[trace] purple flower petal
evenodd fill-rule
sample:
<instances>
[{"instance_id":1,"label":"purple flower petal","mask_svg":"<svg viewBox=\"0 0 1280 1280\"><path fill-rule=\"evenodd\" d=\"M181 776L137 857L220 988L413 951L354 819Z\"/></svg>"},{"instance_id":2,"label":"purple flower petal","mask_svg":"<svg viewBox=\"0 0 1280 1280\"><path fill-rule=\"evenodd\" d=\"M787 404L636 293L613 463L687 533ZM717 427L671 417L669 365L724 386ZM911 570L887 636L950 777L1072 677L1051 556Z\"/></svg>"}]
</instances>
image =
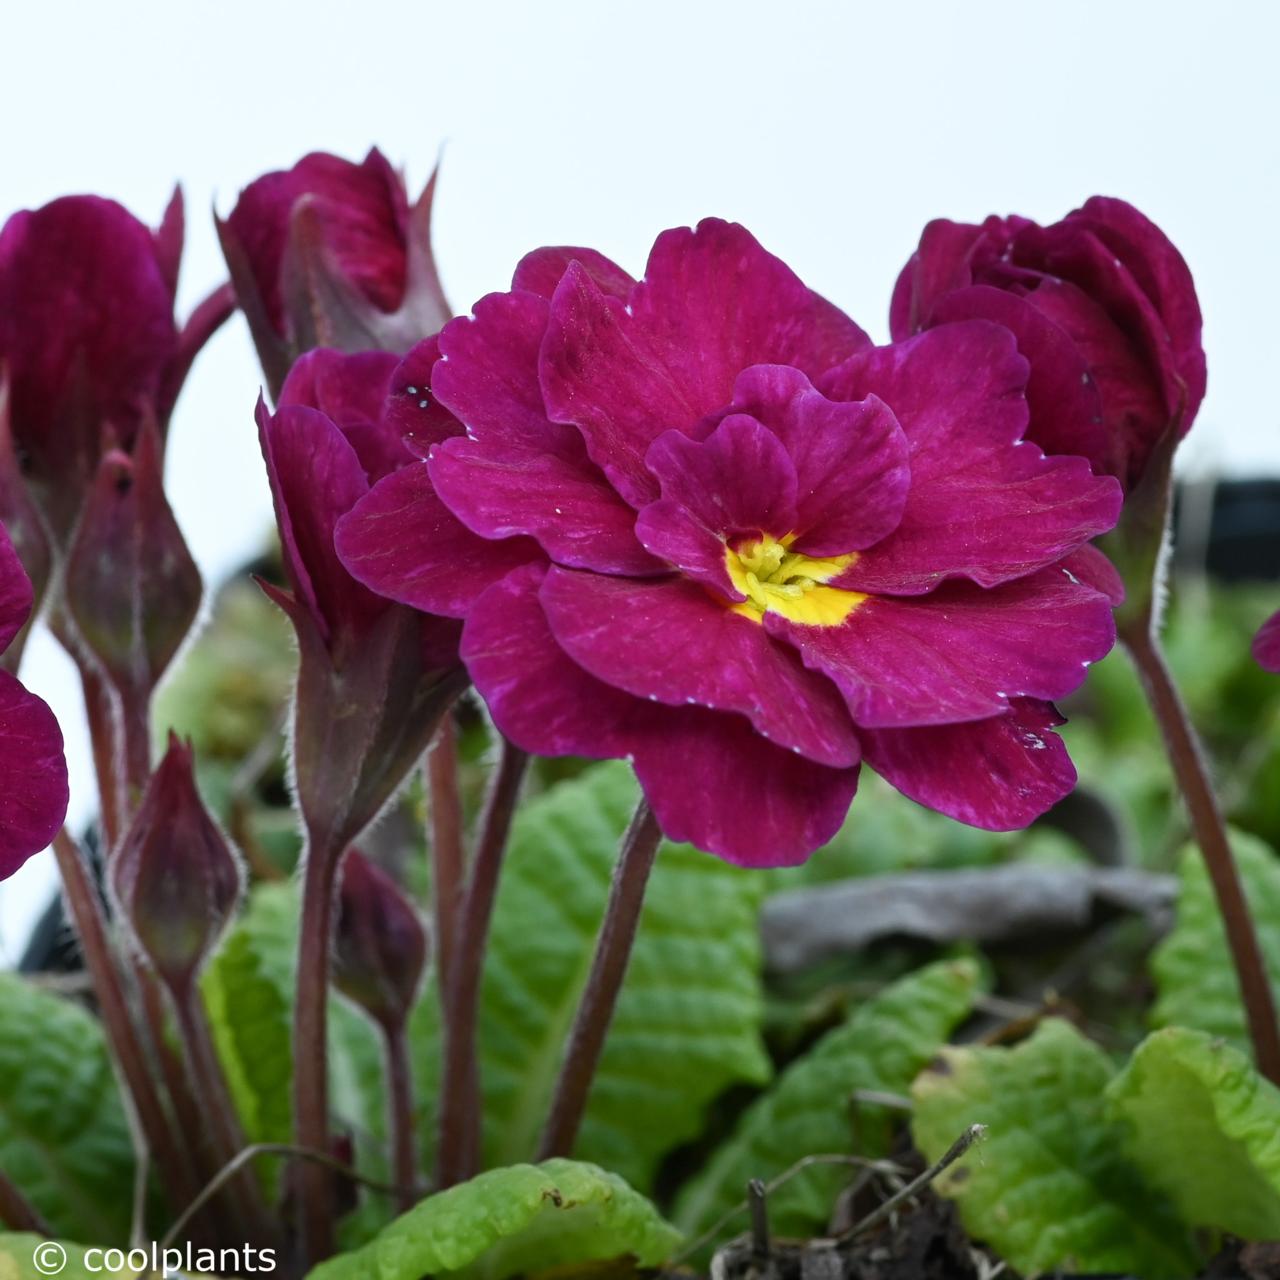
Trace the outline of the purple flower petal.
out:
<instances>
[{"instance_id":1,"label":"purple flower petal","mask_svg":"<svg viewBox=\"0 0 1280 1280\"><path fill-rule=\"evenodd\" d=\"M42 700L27 691L11 674L0 670L0 881L13 874L29 857L47 847L64 820L69 796L62 736L52 712Z\"/></svg>"},{"instance_id":2,"label":"purple flower petal","mask_svg":"<svg viewBox=\"0 0 1280 1280\"><path fill-rule=\"evenodd\" d=\"M0 523L0 653L4 652L26 622L32 610L34 596L32 584L4 527Z\"/></svg>"},{"instance_id":3,"label":"purple flower petal","mask_svg":"<svg viewBox=\"0 0 1280 1280\"><path fill-rule=\"evenodd\" d=\"M859 768L826 768L767 742L740 717L690 709L668 712L676 721L671 725L655 722L654 730L633 742L634 768L662 829L670 839L687 842L747 868L797 865L837 834L856 792Z\"/></svg>"},{"instance_id":4,"label":"purple flower petal","mask_svg":"<svg viewBox=\"0 0 1280 1280\"><path fill-rule=\"evenodd\" d=\"M861 329L813 292L739 226L707 218L694 230L677 228L658 237L644 276L626 303L605 293L582 267L570 265L557 288L542 352L541 379L547 408L555 420L578 425L592 457L627 500L639 506L657 497L656 484L643 463L650 444L667 428L693 432L700 422L729 402L737 375L752 364L789 363L814 376L869 343Z\"/></svg>"},{"instance_id":5,"label":"purple flower petal","mask_svg":"<svg viewBox=\"0 0 1280 1280\"><path fill-rule=\"evenodd\" d=\"M1280 612L1276 612L1259 630L1253 641L1252 652L1257 662L1268 671L1280 673Z\"/></svg>"},{"instance_id":6,"label":"purple flower petal","mask_svg":"<svg viewBox=\"0 0 1280 1280\"><path fill-rule=\"evenodd\" d=\"M573 461L550 452L496 442L490 438L448 440L430 453L429 474L439 497L467 527L484 538L497 539L526 535L535 539L559 563L606 573L650 574L664 569L642 545L635 534L636 511L621 500L589 460Z\"/></svg>"},{"instance_id":7,"label":"purple flower petal","mask_svg":"<svg viewBox=\"0 0 1280 1280\"><path fill-rule=\"evenodd\" d=\"M874 393L894 412L910 443L911 488L901 523L893 534L861 555L836 585L862 591L913 594L930 590L945 579L964 575L984 587L1010 581L1054 562L1115 524L1122 502L1121 489L1111 477L1093 477L1082 458L1046 458L1036 445L1019 441L1028 419L1023 392L1028 367L1007 330L982 321L941 326L910 340L856 355L819 381L822 389L835 398L861 400Z\"/></svg>"},{"instance_id":8,"label":"purple flower petal","mask_svg":"<svg viewBox=\"0 0 1280 1280\"><path fill-rule=\"evenodd\" d=\"M732 406L764 422L785 446L797 476L797 518L793 527L768 530L777 534L794 530L800 534L793 547L799 553L820 557L864 549L891 534L902 518L911 481L908 441L891 410L875 396L855 403L831 401L817 391L801 371L785 366L756 366L738 376Z\"/></svg>"},{"instance_id":9,"label":"purple flower petal","mask_svg":"<svg viewBox=\"0 0 1280 1280\"><path fill-rule=\"evenodd\" d=\"M336 524L335 549L343 565L356 580L381 595L428 612L461 619L484 590L519 565L545 561L545 556L534 541L523 537L492 542L473 533L443 504L432 486L425 463L413 463L379 482Z\"/></svg>"},{"instance_id":10,"label":"purple flower petal","mask_svg":"<svg viewBox=\"0 0 1280 1280\"><path fill-rule=\"evenodd\" d=\"M392 375L380 426L387 436L399 439L414 456L424 459L432 446L452 437L465 435L465 431L458 419L438 401L430 387L434 370L440 358L439 339L438 334L420 342L402 359Z\"/></svg>"},{"instance_id":11,"label":"purple flower petal","mask_svg":"<svg viewBox=\"0 0 1280 1280\"><path fill-rule=\"evenodd\" d=\"M570 263L576 263L589 274L602 291L625 301L636 283L633 277L611 260L593 249L579 247L555 246L539 248L526 255L517 266L512 283L512 290L533 292L549 302Z\"/></svg>"},{"instance_id":12,"label":"purple flower petal","mask_svg":"<svg viewBox=\"0 0 1280 1280\"><path fill-rule=\"evenodd\" d=\"M580 754L593 758L630 757L659 823L667 835L744 865L771 866L797 863L836 833L856 790L858 768L829 769L774 746L754 732L744 717L695 708L658 706L595 679L570 659L553 639L537 595L545 571L526 565L486 591L468 616L461 649L469 671L503 733L524 749L546 755Z\"/></svg>"},{"instance_id":13,"label":"purple flower petal","mask_svg":"<svg viewBox=\"0 0 1280 1280\"><path fill-rule=\"evenodd\" d=\"M1064 722L1049 705L1022 699L1012 704L1007 714L975 722L926 728L876 730L862 734L866 763L909 798L970 825L989 830L1012 830L1026 827L1074 789L1076 774L1060 736L1049 731Z\"/></svg>"},{"instance_id":14,"label":"purple flower petal","mask_svg":"<svg viewBox=\"0 0 1280 1280\"><path fill-rule=\"evenodd\" d=\"M432 389L443 405L466 421L470 439L447 442L432 453L431 476L443 501L475 532L489 539L529 534L561 562L611 572L648 574L660 568L635 537L635 511L624 502L589 458L577 429L548 421L537 376L538 354L549 312L545 301L530 292L485 297L476 305L474 317L452 321L439 336L444 358L432 371Z\"/></svg>"},{"instance_id":15,"label":"purple flower petal","mask_svg":"<svg viewBox=\"0 0 1280 1280\"><path fill-rule=\"evenodd\" d=\"M357 454L334 423L320 412L302 405L285 405L272 417L260 400L257 417L277 517L286 569L298 599L303 603L328 642L344 631L359 630L383 613L387 603L356 581L341 563L334 547L334 526L368 491L367 479Z\"/></svg>"},{"instance_id":16,"label":"purple flower petal","mask_svg":"<svg viewBox=\"0 0 1280 1280\"><path fill-rule=\"evenodd\" d=\"M717 535L722 542L739 534L769 532L781 536L795 529L798 520L796 470L783 441L762 423L742 412L728 415L705 440L694 440L679 431L666 431L648 450L646 465L660 483L663 500L683 507L700 525ZM650 537L662 541L656 523ZM664 553L650 542L651 549Z\"/></svg>"},{"instance_id":17,"label":"purple flower petal","mask_svg":"<svg viewBox=\"0 0 1280 1280\"><path fill-rule=\"evenodd\" d=\"M393 376L400 362L392 352L376 351L347 354L323 347L304 354L294 363L286 379L278 401L278 409L294 403L317 409L338 426L354 449L370 481L374 481L408 463L413 456L404 445L401 432L384 422L384 412Z\"/></svg>"},{"instance_id":18,"label":"purple flower petal","mask_svg":"<svg viewBox=\"0 0 1280 1280\"><path fill-rule=\"evenodd\" d=\"M806 670L790 647L771 638L759 624L730 611L698 587L677 578L644 583L552 567L539 596L554 639L577 665L615 688L672 706L696 705L746 715L761 737L828 766L849 767L860 758L854 730L838 691L826 678Z\"/></svg>"},{"instance_id":19,"label":"purple flower petal","mask_svg":"<svg viewBox=\"0 0 1280 1280\"><path fill-rule=\"evenodd\" d=\"M982 319L1003 325L1014 334L1019 352L1031 365L1025 393L1030 414L1025 436L1050 454L1078 455L1088 458L1097 471L1114 475L1123 462L1123 444L1104 418L1102 400L1096 377L1070 334L1026 297L987 285L977 285L955 290L939 300L932 313L936 324Z\"/></svg>"},{"instance_id":20,"label":"purple flower petal","mask_svg":"<svg viewBox=\"0 0 1280 1280\"><path fill-rule=\"evenodd\" d=\"M996 588L982 589L967 583L949 583L929 595L903 598L868 596L839 627L802 626L773 613L765 614L765 629L799 647L806 665L831 677L844 694L854 720L863 727L908 727L979 719L1003 712L1010 699L1024 696L1053 701L1075 690L1083 681L1087 664L1104 656L1114 644L1115 626L1108 599L1074 580L1058 566Z\"/></svg>"}]
</instances>

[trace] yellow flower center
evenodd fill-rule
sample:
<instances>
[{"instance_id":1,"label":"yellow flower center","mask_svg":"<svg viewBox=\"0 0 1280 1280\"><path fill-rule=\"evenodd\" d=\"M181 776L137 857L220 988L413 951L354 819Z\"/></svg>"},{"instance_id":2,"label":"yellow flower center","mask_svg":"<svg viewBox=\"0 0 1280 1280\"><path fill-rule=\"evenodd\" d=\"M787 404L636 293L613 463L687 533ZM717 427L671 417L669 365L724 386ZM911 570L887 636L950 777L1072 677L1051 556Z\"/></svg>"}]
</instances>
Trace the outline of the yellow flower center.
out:
<instances>
[{"instance_id":1,"label":"yellow flower center","mask_svg":"<svg viewBox=\"0 0 1280 1280\"><path fill-rule=\"evenodd\" d=\"M779 539L766 534L726 549L726 567L732 583L748 599L732 606L733 611L758 623L766 612L773 612L801 625L822 626L839 626L867 597L863 594L825 585L858 559L856 553L824 558L814 558L789 550L796 537L792 533Z\"/></svg>"}]
</instances>

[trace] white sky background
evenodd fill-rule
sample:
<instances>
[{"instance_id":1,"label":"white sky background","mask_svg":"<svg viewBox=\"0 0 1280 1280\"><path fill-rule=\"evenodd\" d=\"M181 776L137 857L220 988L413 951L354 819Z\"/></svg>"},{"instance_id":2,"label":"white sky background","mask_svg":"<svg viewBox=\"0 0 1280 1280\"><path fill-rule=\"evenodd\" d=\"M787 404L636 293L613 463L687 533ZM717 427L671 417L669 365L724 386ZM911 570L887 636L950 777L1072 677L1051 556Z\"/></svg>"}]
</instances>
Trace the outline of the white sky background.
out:
<instances>
[{"instance_id":1,"label":"white sky background","mask_svg":"<svg viewBox=\"0 0 1280 1280\"><path fill-rule=\"evenodd\" d=\"M111 195L154 224L176 179L187 193L188 238L179 303L184 313L224 276L208 209L227 211L244 184L317 148L359 159L374 142L420 187L443 144L435 245L446 290L457 309L506 284L518 256L541 243L577 243L601 248L638 274L656 232L712 213L742 221L814 286L883 340L891 283L929 217L1015 212L1051 221L1096 192L1127 197L1165 227L1192 265L1205 313L1210 389L1184 462L1197 471L1280 474L1280 413L1274 399L1280 281L1280 97L1275 68L1280 6L1247 0L1210 6L1191 0L1063 0L1022 3L619 0L359 0L67 3L4 5L4 65L0 80L0 216L75 191ZM220 333L198 363L174 418L168 469L174 505L207 580L216 581L259 549L271 512L251 415L260 379L242 321ZM57 710L67 735L75 822L94 810L90 762L72 670L47 637L36 637L22 674ZM29 920L55 881L47 855L0 888L0 962L17 954Z\"/></svg>"}]
</instances>

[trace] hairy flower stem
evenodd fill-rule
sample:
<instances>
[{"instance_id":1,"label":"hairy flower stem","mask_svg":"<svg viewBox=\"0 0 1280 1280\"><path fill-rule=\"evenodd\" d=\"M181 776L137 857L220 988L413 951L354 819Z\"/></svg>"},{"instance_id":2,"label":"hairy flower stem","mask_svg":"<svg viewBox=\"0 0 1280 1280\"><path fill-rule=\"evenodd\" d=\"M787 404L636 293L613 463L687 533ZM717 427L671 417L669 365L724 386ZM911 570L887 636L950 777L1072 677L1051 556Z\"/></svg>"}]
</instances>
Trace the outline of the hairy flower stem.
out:
<instances>
[{"instance_id":1,"label":"hairy flower stem","mask_svg":"<svg viewBox=\"0 0 1280 1280\"><path fill-rule=\"evenodd\" d=\"M432 894L434 913L435 962L442 1009L446 1006L450 988L465 874L462 833L462 810L457 773L457 736L452 714L446 711L426 758L426 779L429 809Z\"/></svg>"},{"instance_id":2,"label":"hairy flower stem","mask_svg":"<svg viewBox=\"0 0 1280 1280\"><path fill-rule=\"evenodd\" d=\"M539 1159L571 1155L631 955L648 882L662 834L647 802L642 799L624 836L592 965L568 1043L538 1155Z\"/></svg>"},{"instance_id":3,"label":"hairy flower stem","mask_svg":"<svg viewBox=\"0 0 1280 1280\"><path fill-rule=\"evenodd\" d=\"M293 1032L294 1068L294 1139L297 1146L324 1153L329 1152L328 1111L327 1003L336 902L336 884L342 849L333 850L311 836L306 856L303 877L298 970ZM294 1162L300 1242L304 1263L313 1266L333 1252L333 1176L330 1170L309 1160Z\"/></svg>"},{"instance_id":4,"label":"hairy flower stem","mask_svg":"<svg viewBox=\"0 0 1280 1280\"><path fill-rule=\"evenodd\" d=\"M479 1068L476 1039L479 995L487 937L503 858L520 788L528 765L528 755L505 739L483 813L459 929L453 976L444 1017L444 1055L439 1112L439 1142L437 1151L436 1190L441 1190L473 1177L479 1170L481 1121Z\"/></svg>"},{"instance_id":5,"label":"hairy flower stem","mask_svg":"<svg viewBox=\"0 0 1280 1280\"><path fill-rule=\"evenodd\" d=\"M1271 1082L1280 1085L1280 1037L1273 995L1253 922L1226 834L1225 824L1209 776L1202 749L1149 618L1122 629L1121 638L1135 664L1162 735L1168 757L1190 817L1194 835L1205 862L1221 914L1246 1013L1258 1070Z\"/></svg>"},{"instance_id":6,"label":"hairy flower stem","mask_svg":"<svg viewBox=\"0 0 1280 1280\"><path fill-rule=\"evenodd\" d=\"M113 1058L127 1088L141 1134L162 1177L172 1205L179 1206L190 1202L199 1191L197 1176L189 1164L187 1152L176 1139L149 1072L145 1053L132 1021L109 941L101 906L80 849L64 828L55 837L53 846L68 905L94 987Z\"/></svg>"},{"instance_id":7,"label":"hairy flower stem","mask_svg":"<svg viewBox=\"0 0 1280 1280\"><path fill-rule=\"evenodd\" d=\"M80 674L99 795L102 848L108 851L114 848L122 829L123 777L117 765L115 710L109 686L102 678L80 662Z\"/></svg>"},{"instance_id":8,"label":"hairy flower stem","mask_svg":"<svg viewBox=\"0 0 1280 1280\"><path fill-rule=\"evenodd\" d=\"M45 1236L51 1235L50 1230L35 1208L29 1202L14 1183L0 1170L0 1224L8 1230L16 1232L27 1232Z\"/></svg>"},{"instance_id":9,"label":"hairy flower stem","mask_svg":"<svg viewBox=\"0 0 1280 1280\"><path fill-rule=\"evenodd\" d=\"M390 1127L393 1180L398 1189L397 1203L402 1213L413 1207L418 1198L416 1190L417 1172L416 1135L413 1112L413 1095L408 1044L405 1028L403 1023L383 1027L388 1095L388 1112Z\"/></svg>"},{"instance_id":10,"label":"hairy flower stem","mask_svg":"<svg viewBox=\"0 0 1280 1280\"><path fill-rule=\"evenodd\" d=\"M171 985L170 993L186 1060L196 1088L215 1163L214 1172L231 1162L247 1146L211 1038L197 986L192 983L184 987ZM241 1232L249 1240L263 1247L280 1244L278 1230L268 1213L259 1185L251 1170L246 1167L228 1185L228 1206Z\"/></svg>"}]
</instances>

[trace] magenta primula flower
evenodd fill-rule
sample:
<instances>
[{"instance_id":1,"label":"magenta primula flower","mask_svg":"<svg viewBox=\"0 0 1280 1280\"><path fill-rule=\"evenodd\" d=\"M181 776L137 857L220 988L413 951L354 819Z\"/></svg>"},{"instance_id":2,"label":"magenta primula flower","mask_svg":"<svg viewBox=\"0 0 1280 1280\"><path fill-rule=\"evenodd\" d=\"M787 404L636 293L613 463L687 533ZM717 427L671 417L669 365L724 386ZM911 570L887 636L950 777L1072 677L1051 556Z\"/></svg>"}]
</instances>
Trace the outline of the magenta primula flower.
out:
<instances>
[{"instance_id":1,"label":"magenta primula flower","mask_svg":"<svg viewBox=\"0 0 1280 1280\"><path fill-rule=\"evenodd\" d=\"M195 310L183 330L174 323L174 299L183 244L183 212L180 192L176 193L155 233L116 202L90 195L59 198L37 210L14 213L0 233L0 360L9 384L10 427L27 482L59 545L67 540L103 451L114 445L130 451L142 422L150 418L163 433L185 376L198 350L234 307L229 290L218 290Z\"/></svg>"},{"instance_id":2,"label":"magenta primula flower","mask_svg":"<svg viewBox=\"0 0 1280 1280\"><path fill-rule=\"evenodd\" d=\"M455 414L467 431L449 438L438 416L428 460L387 476L338 524L337 551L356 578L399 601L465 619L461 655L500 729L529 752L630 758L664 832L743 864L799 862L836 832L852 799L863 759L909 796L966 822L995 829L1026 825L1075 783L1050 701L1071 692L1115 638L1109 603L1062 563L1118 517L1121 490L1078 458L1048 458L1027 442L1026 365L1007 330L984 321L948 325L883 349L737 226L713 220L659 237L641 283L590 250L543 249L520 263L511 293L490 296L439 334L438 349L416 351L415 381L393 378L392 402Z\"/></svg>"},{"instance_id":3,"label":"magenta primula flower","mask_svg":"<svg viewBox=\"0 0 1280 1280\"><path fill-rule=\"evenodd\" d=\"M31 856L47 846L63 822L68 801L68 784L61 731L49 707L6 670L0 670L0 881L11 875ZM0 655L5 651L27 621L33 602L32 586L4 529L0 524Z\"/></svg>"},{"instance_id":4,"label":"magenta primula flower","mask_svg":"<svg viewBox=\"0 0 1280 1280\"><path fill-rule=\"evenodd\" d=\"M1257 662L1268 671L1280 673L1280 612L1277 612L1262 625L1253 642L1252 651Z\"/></svg>"},{"instance_id":5,"label":"magenta primula flower","mask_svg":"<svg viewBox=\"0 0 1280 1280\"><path fill-rule=\"evenodd\" d=\"M403 178L375 147L359 165L327 153L309 153L289 169L265 174L244 189L228 218L217 223L224 254L269 383L277 391L296 356L321 345L355 352L373 346L402 351L439 328L451 314L442 291L429 242L434 178L411 206Z\"/></svg>"},{"instance_id":6,"label":"magenta primula flower","mask_svg":"<svg viewBox=\"0 0 1280 1280\"><path fill-rule=\"evenodd\" d=\"M892 335L900 340L940 323L980 317L1008 326L1032 366L1026 394L1032 410L1028 436L1050 453L1086 455L1098 470L1117 476L1128 489L1138 482L1157 442L1171 429L1180 438L1191 426L1206 389L1206 365L1201 339L1201 314L1191 274L1179 251L1153 222L1123 200L1095 196L1055 224L1043 227L1023 217L988 217L980 226L936 219L925 228L918 249L899 276L891 308Z\"/></svg>"},{"instance_id":7,"label":"magenta primula flower","mask_svg":"<svg viewBox=\"0 0 1280 1280\"><path fill-rule=\"evenodd\" d=\"M334 524L369 490L369 479L392 471L399 438L396 427L383 439L373 419L397 359L377 353L351 356L319 349L298 362L285 385L276 414L259 403L258 422L291 590L268 589L293 622L299 643L300 665L295 705L294 774L300 808L312 842L336 857L372 820L425 747L439 719L465 682L457 656L458 624L452 618L432 616L388 601L352 578L333 553Z\"/></svg>"}]
</instances>

